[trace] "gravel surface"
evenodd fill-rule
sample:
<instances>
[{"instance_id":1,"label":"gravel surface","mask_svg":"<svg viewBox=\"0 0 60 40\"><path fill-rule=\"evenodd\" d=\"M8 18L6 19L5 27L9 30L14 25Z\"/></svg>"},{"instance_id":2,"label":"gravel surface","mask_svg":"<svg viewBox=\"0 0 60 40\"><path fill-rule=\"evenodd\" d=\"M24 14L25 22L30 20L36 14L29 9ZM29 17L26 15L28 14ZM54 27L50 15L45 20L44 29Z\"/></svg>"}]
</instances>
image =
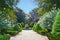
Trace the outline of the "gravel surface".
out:
<instances>
[{"instance_id":1,"label":"gravel surface","mask_svg":"<svg viewBox=\"0 0 60 40\"><path fill-rule=\"evenodd\" d=\"M49 39L45 36L43 36L31 30L22 30L22 32L21 32L17 35L13 37L12 36L10 40L47 40Z\"/></svg>"}]
</instances>

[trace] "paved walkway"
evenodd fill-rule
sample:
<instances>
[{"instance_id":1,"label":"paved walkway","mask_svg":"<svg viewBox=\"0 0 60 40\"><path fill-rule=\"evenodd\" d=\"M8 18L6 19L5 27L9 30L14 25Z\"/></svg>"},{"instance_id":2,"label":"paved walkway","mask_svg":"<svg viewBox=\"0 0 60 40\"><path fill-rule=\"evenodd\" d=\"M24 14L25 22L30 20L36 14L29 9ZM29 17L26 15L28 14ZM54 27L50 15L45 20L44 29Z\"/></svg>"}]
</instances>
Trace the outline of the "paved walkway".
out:
<instances>
[{"instance_id":1,"label":"paved walkway","mask_svg":"<svg viewBox=\"0 0 60 40\"><path fill-rule=\"evenodd\" d=\"M17 35L13 37L12 36L10 40L47 40L49 39L45 36L43 36L31 30L22 30L22 32L21 32Z\"/></svg>"}]
</instances>

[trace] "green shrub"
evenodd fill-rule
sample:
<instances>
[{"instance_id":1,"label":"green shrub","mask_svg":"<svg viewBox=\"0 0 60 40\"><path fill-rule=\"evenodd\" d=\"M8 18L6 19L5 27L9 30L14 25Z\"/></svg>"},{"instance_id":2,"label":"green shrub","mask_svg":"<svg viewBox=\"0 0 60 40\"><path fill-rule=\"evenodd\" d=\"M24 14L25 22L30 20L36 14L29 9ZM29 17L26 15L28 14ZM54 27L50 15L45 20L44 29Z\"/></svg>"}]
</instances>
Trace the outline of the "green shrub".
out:
<instances>
[{"instance_id":1,"label":"green shrub","mask_svg":"<svg viewBox=\"0 0 60 40\"><path fill-rule=\"evenodd\" d=\"M23 23L20 23L24 29L25 26L25 23L21 22Z\"/></svg>"},{"instance_id":2,"label":"green shrub","mask_svg":"<svg viewBox=\"0 0 60 40\"><path fill-rule=\"evenodd\" d=\"M47 34L47 35L49 39L50 40L60 40L60 11L59 11L56 16L55 19L55 21L52 27L52 32Z\"/></svg>"},{"instance_id":3,"label":"green shrub","mask_svg":"<svg viewBox=\"0 0 60 40\"><path fill-rule=\"evenodd\" d=\"M31 28L35 25L34 24L32 21L29 25L30 29Z\"/></svg>"},{"instance_id":4,"label":"green shrub","mask_svg":"<svg viewBox=\"0 0 60 40\"><path fill-rule=\"evenodd\" d=\"M22 31L23 27L23 24L19 23L17 24L19 28L18 32L19 31Z\"/></svg>"},{"instance_id":5,"label":"green shrub","mask_svg":"<svg viewBox=\"0 0 60 40\"><path fill-rule=\"evenodd\" d=\"M57 36L55 36L50 33L48 33L47 36L49 40L55 40L55 38L53 38Z\"/></svg>"},{"instance_id":6,"label":"green shrub","mask_svg":"<svg viewBox=\"0 0 60 40\"><path fill-rule=\"evenodd\" d=\"M60 40L60 12L59 10L56 16L55 21L52 27L52 30L51 35L52 33L51 38L52 39L48 38L51 40L53 39L54 40Z\"/></svg>"},{"instance_id":7,"label":"green shrub","mask_svg":"<svg viewBox=\"0 0 60 40\"><path fill-rule=\"evenodd\" d=\"M8 34L4 34L4 40L10 40L10 35Z\"/></svg>"},{"instance_id":8,"label":"green shrub","mask_svg":"<svg viewBox=\"0 0 60 40\"><path fill-rule=\"evenodd\" d=\"M49 40L60 40L60 33L53 34L49 33L48 32L47 36Z\"/></svg>"},{"instance_id":9,"label":"green shrub","mask_svg":"<svg viewBox=\"0 0 60 40\"><path fill-rule=\"evenodd\" d=\"M9 26L10 28L9 23L10 21L8 19L4 18L0 18L0 31L1 33L5 33L8 28Z\"/></svg>"},{"instance_id":10,"label":"green shrub","mask_svg":"<svg viewBox=\"0 0 60 40\"><path fill-rule=\"evenodd\" d=\"M19 31L13 31L9 30L8 29L7 34L9 34L13 36L19 33L17 32Z\"/></svg>"},{"instance_id":11,"label":"green shrub","mask_svg":"<svg viewBox=\"0 0 60 40\"><path fill-rule=\"evenodd\" d=\"M0 33L0 40L10 40L10 35L8 34L1 35Z\"/></svg>"},{"instance_id":12,"label":"green shrub","mask_svg":"<svg viewBox=\"0 0 60 40\"><path fill-rule=\"evenodd\" d=\"M43 35L47 35L48 31L47 29L43 29L38 31L40 32L39 33Z\"/></svg>"},{"instance_id":13,"label":"green shrub","mask_svg":"<svg viewBox=\"0 0 60 40\"><path fill-rule=\"evenodd\" d=\"M46 13L42 16L38 22L41 28L45 28L48 29L49 32L51 32L53 23L57 13L57 10L51 10L51 11Z\"/></svg>"},{"instance_id":14,"label":"green shrub","mask_svg":"<svg viewBox=\"0 0 60 40\"><path fill-rule=\"evenodd\" d=\"M55 21L52 28L52 33L60 32L60 11L59 11L56 16Z\"/></svg>"},{"instance_id":15,"label":"green shrub","mask_svg":"<svg viewBox=\"0 0 60 40\"><path fill-rule=\"evenodd\" d=\"M3 40L3 35L0 35L0 40Z\"/></svg>"},{"instance_id":16,"label":"green shrub","mask_svg":"<svg viewBox=\"0 0 60 40\"><path fill-rule=\"evenodd\" d=\"M33 30L43 35L47 35L45 34L49 31L48 30L44 28L44 29L41 28L38 23L35 23L33 27Z\"/></svg>"},{"instance_id":17,"label":"green shrub","mask_svg":"<svg viewBox=\"0 0 60 40\"><path fill-rule=\"evenodd\" d=\"M13 28L15 32L16 31L21 31L22 27L21 27L18 25L17 25Z\"/></svg>"},{"instance_id":18,"label":"green shrub","mask_svg":"<svg viewBox=\"0 0 60 40\"><path fill-rule=\"evenodd\" d=\"M41 30L41 28L38 23L35 23L33 27L33 30L37 32L40 30Z\"/></svg>"},{"instance_id":19,"label":"green shrub","mask_svg":"<svg viewBox=\"0 0 60 40\"><path fill-rule=\"evenodd\" d=\"M22 31L22 25L19 23L16 24L15 23L13 27L9 27L6 32L6 33L11 35L15 35L21 31Z\"/></svg>"}]
</instances>

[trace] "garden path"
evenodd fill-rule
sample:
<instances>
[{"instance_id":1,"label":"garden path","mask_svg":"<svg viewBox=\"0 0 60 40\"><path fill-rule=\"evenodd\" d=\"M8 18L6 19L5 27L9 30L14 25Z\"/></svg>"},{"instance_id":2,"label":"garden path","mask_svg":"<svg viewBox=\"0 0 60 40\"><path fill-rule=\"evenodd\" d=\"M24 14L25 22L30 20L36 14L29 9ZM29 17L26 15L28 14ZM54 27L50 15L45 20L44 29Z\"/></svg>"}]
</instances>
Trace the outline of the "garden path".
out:
<instances>
[{"instance_id":1,"label":"garden path","mask_svg":"<svg viewBox=\"0 0 60 40\"><path fill-rule=\"evenodd\" d=\"M13 37L12 36L10 40L47 40L49 39L45 36L43 36L37 33L32 30L22 30L22 32L21 32L17 35Z\"/></svg>"}]
</instances>

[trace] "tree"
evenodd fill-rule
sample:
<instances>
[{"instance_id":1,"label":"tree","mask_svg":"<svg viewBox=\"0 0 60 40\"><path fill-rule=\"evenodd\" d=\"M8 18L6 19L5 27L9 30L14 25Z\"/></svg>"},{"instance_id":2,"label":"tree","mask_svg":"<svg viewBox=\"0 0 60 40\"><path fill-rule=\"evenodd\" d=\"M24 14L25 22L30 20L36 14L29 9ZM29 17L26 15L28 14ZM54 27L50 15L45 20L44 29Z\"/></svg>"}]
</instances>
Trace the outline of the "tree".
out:
<instances>
[{"instance_id":1,"label":"tree","mask_svg":"<svg viewBox=\"0 0 60 40\"><path fill-rule=\"evenodd\" d=\"M43 9L42 10L46 11L50 11L52 9L56 8L56 9L60 8L60 0L34 0L37 1L39 7Z\"/></svg>"},{"instance_id":2,"label":"tree","mask_svg":"<svg viewBox=\"0 0 60 40\"><path fill-rule=\"evenodd\" d=\"M16 7L16 5L18 1L19 0L0 0L0 32L5 32L3 31L7 30L8 27L11 27L12 24L10 23L14 23L11 21L16 19L15 18L15 15L13 14L14 10L14 7ZM12 19L13 20L11 20L11 19Z\"/></svg>"},{"instance_id":3,"label":"tree","mask_svg":"<svg viewBox=\"0 0 60 40\"><path fill-rule=\"evenodd\" d=\"M32 21L37 17L39 17L38 14L37 10L35 9L34 9L30 12L29 13Z\"/></svg>"},{"instance_id":4,"label":"tree","mask_svg":"<svg viewBox=\"0 0 60 40\"><path fill-rule=\"evenodd\" d=\"M15 13L16 17L18 23L25 22L25 16L26 16L24 12L22 11L24 10L22 10L18 8L17 8Z\"/></svg>"},{"instance_id":5,"label":"tree","mask_svg":"<svg viewBox=\"0 0 60 40\"><path fill-rule=\"evenodd\" d=\"M38 7L38 8L33 9L36 10L38 14L38 16L43 16L45 14L45 10L44 12L41 8Z\"/></svg>"},{"instance_id":6,"label":"tree","mask_svg":"<svg viewBox=\"0 0 60 40\"><path fill-rule=\"evenodd\" d=\"M16 5L18 1L19 0L0 0L0 13L1 11L3 15L4 13L2 12L4 12L9 15L12 19L14 19L13 14L14 16L13 11L13 10Z\"/></svg>"}]
</instances>

